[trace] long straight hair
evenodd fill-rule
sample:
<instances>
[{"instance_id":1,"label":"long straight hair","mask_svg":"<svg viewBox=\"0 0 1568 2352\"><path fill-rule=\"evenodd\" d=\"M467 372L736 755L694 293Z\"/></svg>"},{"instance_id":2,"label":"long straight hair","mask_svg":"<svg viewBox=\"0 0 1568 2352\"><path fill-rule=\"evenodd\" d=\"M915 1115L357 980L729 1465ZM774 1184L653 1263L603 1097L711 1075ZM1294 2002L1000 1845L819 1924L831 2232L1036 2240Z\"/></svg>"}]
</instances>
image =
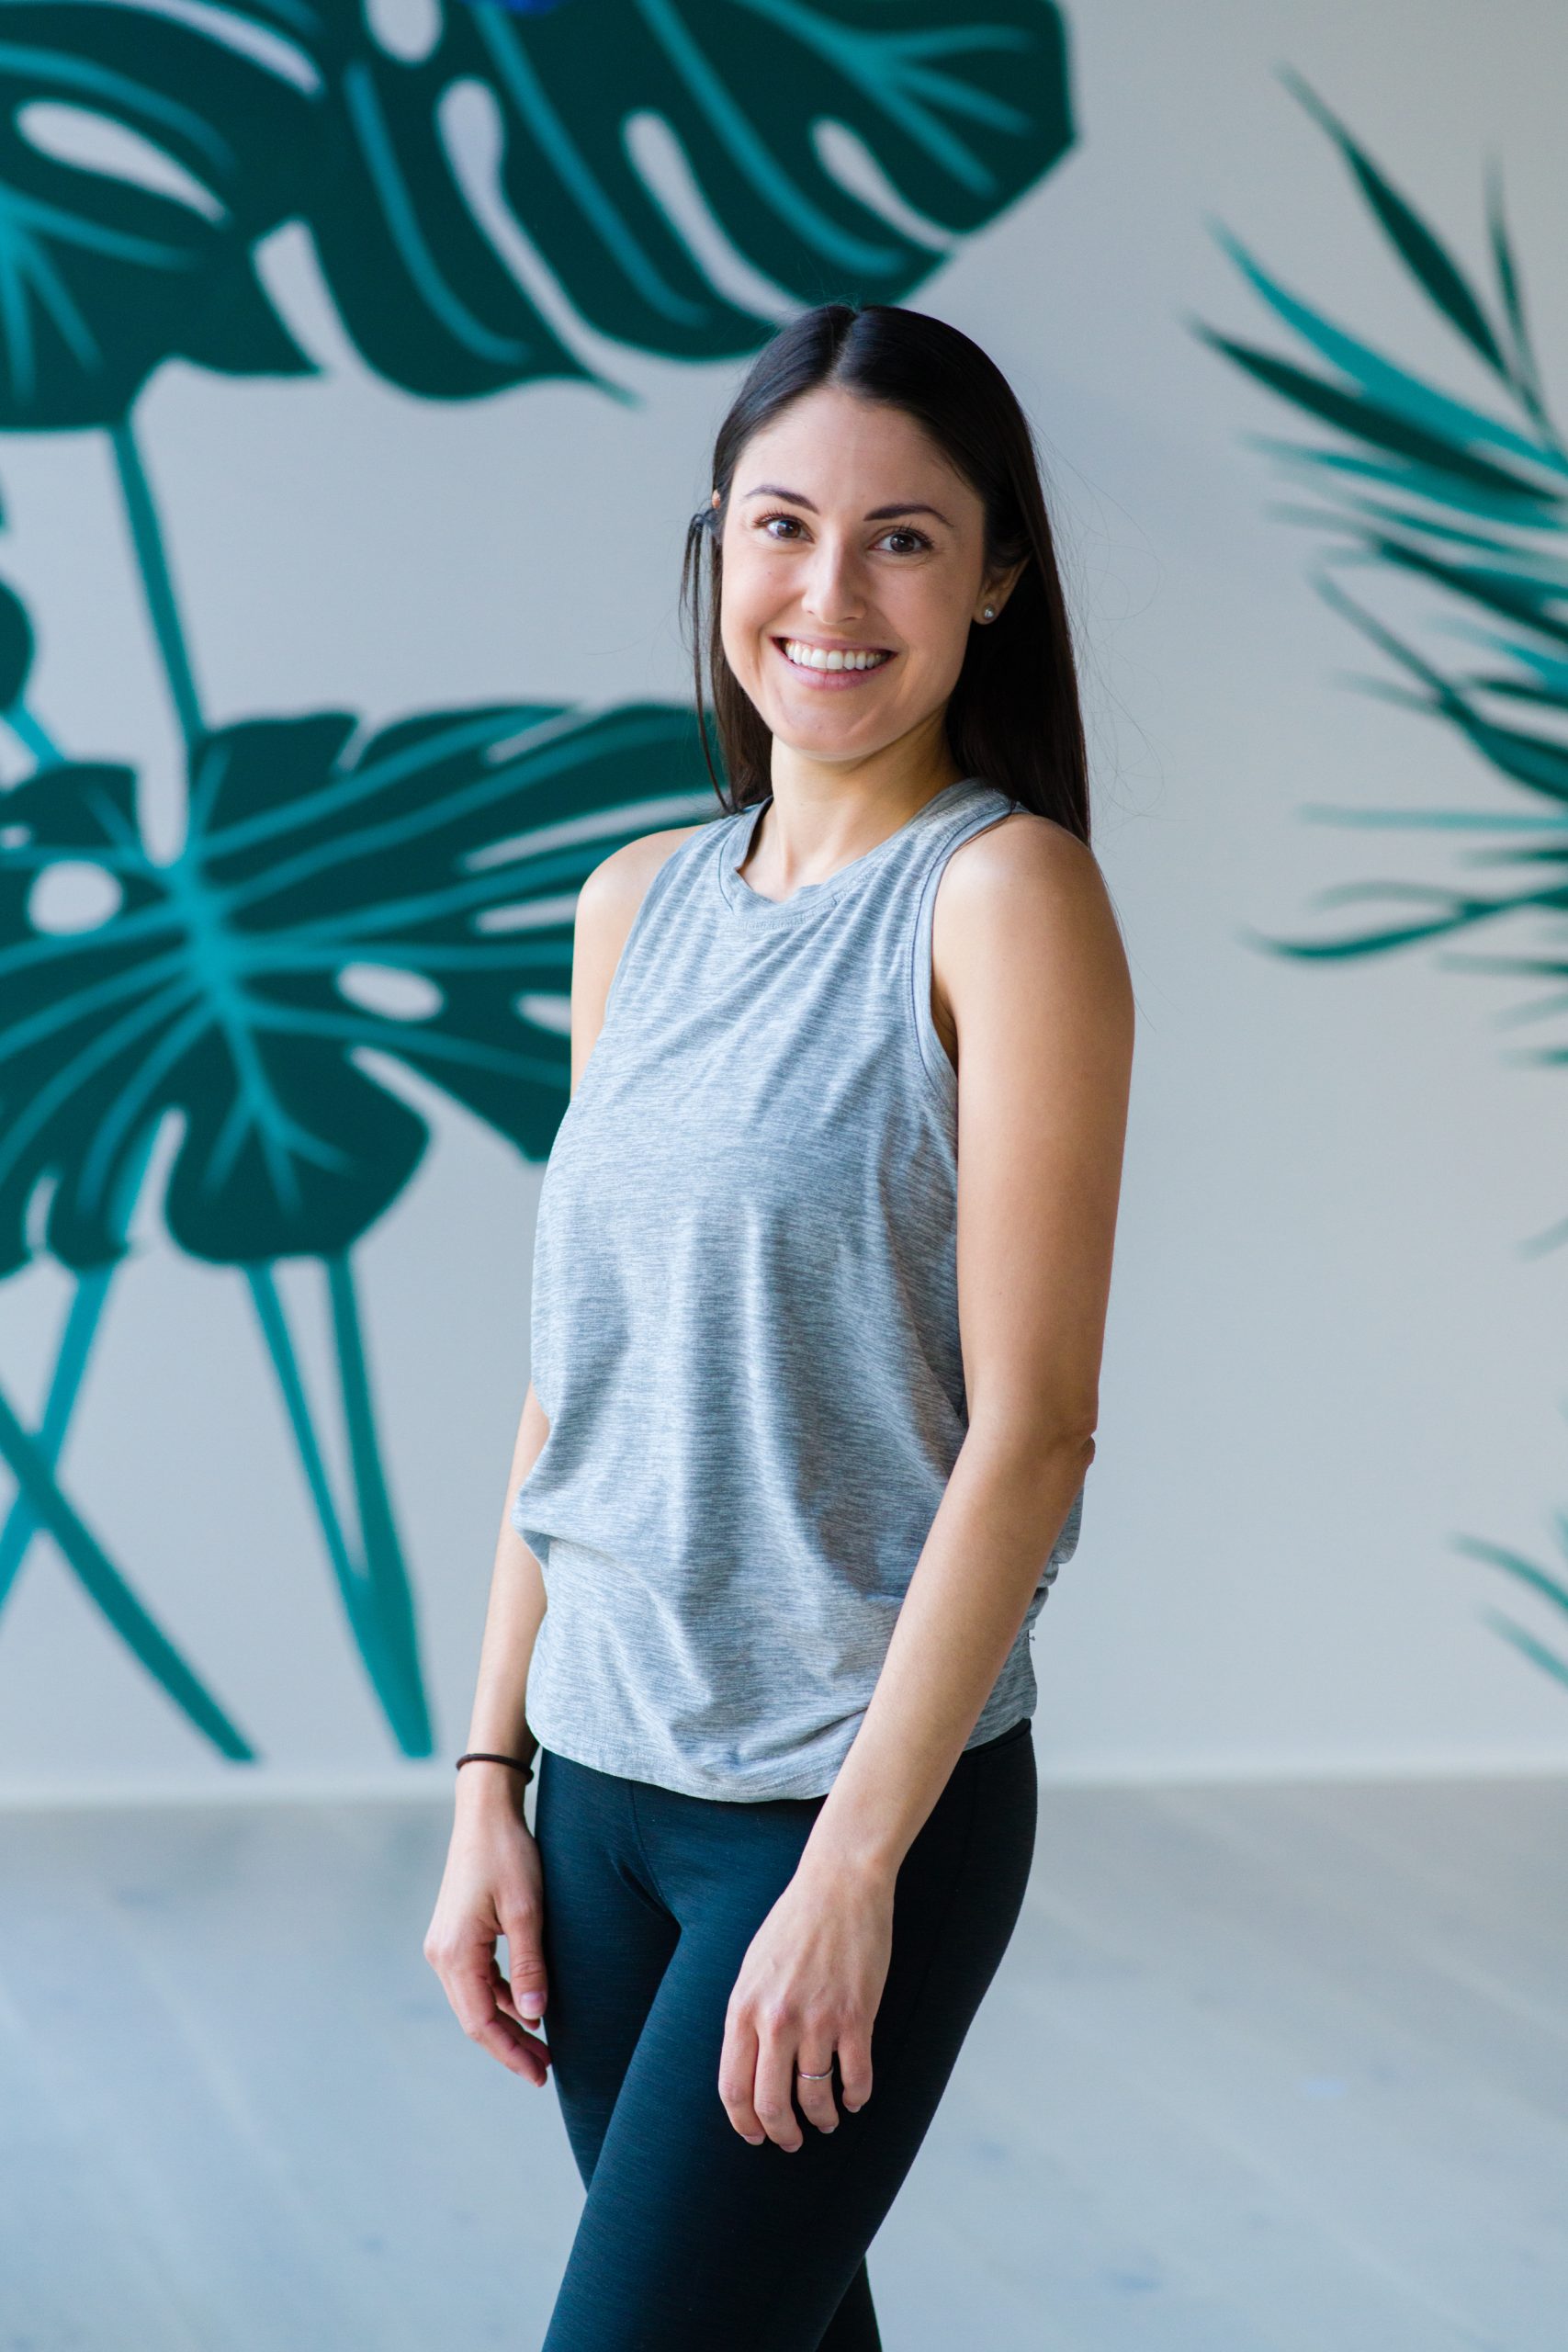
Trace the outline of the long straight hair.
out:
<instances>
[{"instance_id":1,"label":"long straight hair","mask_svg":"<svg viewBox=\"0 0 1568 2352\"><path fill-rule=\"evenodd\" d=\"M728 663L721 637L722 538L737 461L750 438L803 394L828 385L903 411L923 428L983 502L987 569L1000 571L1026 557L1026 565L995 624L972 627L963 667L946 707L945 731L952 756L964 775L979 776L1089 842L1090 831L1086 741L1072 639L1032 429L1003 372L975 342L946 322L900 306L833 302L809 309L793 319L758 353L717 432L710 478L721 502L700 508L688 524L680 589L704 757L722 805L731 814L769 797L772 732ZM706 714L711 711L725 775L714 764Z\"/></svg>"}]
</instances>

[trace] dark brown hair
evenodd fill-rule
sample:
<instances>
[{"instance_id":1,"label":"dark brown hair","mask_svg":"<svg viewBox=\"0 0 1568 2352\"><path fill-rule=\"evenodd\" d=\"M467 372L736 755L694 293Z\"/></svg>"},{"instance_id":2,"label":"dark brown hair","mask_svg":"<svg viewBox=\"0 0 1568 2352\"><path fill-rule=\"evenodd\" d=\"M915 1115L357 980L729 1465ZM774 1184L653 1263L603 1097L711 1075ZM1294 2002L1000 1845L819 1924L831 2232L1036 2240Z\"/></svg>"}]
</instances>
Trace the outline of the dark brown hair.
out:
<instances>
[{"instance_id":1,"label":"dark brown hair","mask_svg":"<svg viewBox=\"0 0 1568 2352\"><path fill-rule=\"evenodd\" d=\"M797 397L828 384L903 411L917 422L980 497L985 510L987 569L998 571L1029 558L996 623L975 628L945 714L948 746L964 775L981 776L1034 812L1052 818L1087 842L1090 831L1085 735L1069 624L1032 426L1004 375L978 345L949 323L899 306L832 302L806 311L789 322L758 354L718 430L710 476L721 503L701 507L688 526L680 587L705 757L722 805L733 814L771 793L771 731L725 659L720 630L721 540L736 466L744 445ZM726 776L715 769L705 715L710 711Z\"/></svg>"}]
</instances>

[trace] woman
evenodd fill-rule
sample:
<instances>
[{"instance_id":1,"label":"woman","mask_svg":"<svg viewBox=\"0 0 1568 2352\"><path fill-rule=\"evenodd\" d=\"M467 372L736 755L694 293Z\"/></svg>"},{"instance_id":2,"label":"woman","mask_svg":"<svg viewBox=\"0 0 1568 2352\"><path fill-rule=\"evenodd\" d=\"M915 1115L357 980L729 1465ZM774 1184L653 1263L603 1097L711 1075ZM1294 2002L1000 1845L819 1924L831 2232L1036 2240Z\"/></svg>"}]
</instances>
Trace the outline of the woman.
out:
<instances>
[{"instance_id":1,"label":"woman","mask_svg":"<svg viewBox=\"0 0 1568 2352\"><path fill-rule=\"evenodd\" d=\"M952 326L899 308L828 304L796 318L759 355L716 437L711 504L692 520L682 586L725 761L724 816L626 843L593 869L578 899L571 1012L573 1093L547 1167L535 1245L532 1376L515 1447L447 1866L424 1949L467 2031L513 2073L555 2085L587 2195L544 2352L874 2352L879 2342L864 2254L913 2159L1021 1910L1035 1836L1032 1625L1077 1533L1094 1433L1134 1041L1128 967L1089 838L1084 741L1067 624L1029 424L996 366ZM522 1792L538 1757L533 1833Z\"/></svg>"}]
</instances>

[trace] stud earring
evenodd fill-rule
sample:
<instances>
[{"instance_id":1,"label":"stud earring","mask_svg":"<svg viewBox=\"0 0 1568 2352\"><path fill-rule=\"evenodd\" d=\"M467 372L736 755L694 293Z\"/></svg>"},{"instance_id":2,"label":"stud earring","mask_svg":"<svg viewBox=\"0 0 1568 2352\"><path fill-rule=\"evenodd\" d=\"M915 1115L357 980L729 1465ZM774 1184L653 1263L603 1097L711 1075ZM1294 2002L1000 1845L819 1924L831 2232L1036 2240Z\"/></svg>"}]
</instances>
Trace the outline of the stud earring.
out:
<instances>
[{"instance_id":1,"label":"stud earring","mask_svg":"<svg viewBox=\"0 0 1568 2352\"><path fill-rule=\"evenodd\" d=\"M995 618L995 609L993 605L988 605L984 608L983 618L987 622Z\"/></svg>"}]
</instances>

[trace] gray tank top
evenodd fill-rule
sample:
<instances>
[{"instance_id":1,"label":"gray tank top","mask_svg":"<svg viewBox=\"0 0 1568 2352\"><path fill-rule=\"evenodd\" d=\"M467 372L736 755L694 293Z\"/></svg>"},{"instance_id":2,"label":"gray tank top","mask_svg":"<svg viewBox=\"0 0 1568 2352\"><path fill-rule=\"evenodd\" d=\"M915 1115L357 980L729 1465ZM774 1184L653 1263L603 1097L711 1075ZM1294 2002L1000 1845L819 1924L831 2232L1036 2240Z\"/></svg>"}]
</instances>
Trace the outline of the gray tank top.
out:
<instances>
[{"instance_id":1,"label":"gray tank top","mask_svg":"<svg viewBox=\"0 0 1568 2352\"><path fill-rule=\"evenodd\" d=\"M510 1520L540 1561L548 1601L527 1677L525 1716L542 1745L581 1763L696 1796L738 1801L822 1795L830 1789L874 1690L897 1616L968 1426L956 1303L957 1080L931 1018L931 926L937 883L952 851L1017 805L997 786L968 777L942 789L899 830L828 878L771 901L739 876L762 806L715 820L673 850L647 889L612 979L603 1026L556 1136L540 1192L533 1267L532 1380L551 1433L512 1501ZM1034 1712L1030 1638L1058 1566L1077 1547L1081 1486L968 1747Z\"/></svg>"}]
</instances>

